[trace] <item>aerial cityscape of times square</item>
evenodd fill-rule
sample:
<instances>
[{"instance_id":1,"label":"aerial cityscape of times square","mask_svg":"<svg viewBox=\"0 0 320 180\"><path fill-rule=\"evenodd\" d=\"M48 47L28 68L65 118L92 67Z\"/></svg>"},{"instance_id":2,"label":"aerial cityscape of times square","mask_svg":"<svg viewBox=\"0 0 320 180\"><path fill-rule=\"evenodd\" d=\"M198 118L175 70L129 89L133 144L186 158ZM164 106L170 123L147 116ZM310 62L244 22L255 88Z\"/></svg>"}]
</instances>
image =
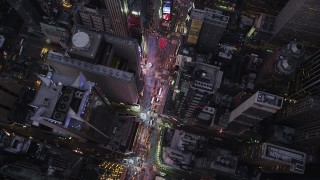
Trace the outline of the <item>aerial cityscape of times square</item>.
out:
<instances>
[{"instance_id":1,"label":"aerial cityscape of times square","mask_svg":"<svg viewBox=\"0 0 320 180\"><path fill-rule=\"evenodd\" d=\"M9 180L320 180L320 0L0 0L0 179Z\"/></svg>"}]
</instances>

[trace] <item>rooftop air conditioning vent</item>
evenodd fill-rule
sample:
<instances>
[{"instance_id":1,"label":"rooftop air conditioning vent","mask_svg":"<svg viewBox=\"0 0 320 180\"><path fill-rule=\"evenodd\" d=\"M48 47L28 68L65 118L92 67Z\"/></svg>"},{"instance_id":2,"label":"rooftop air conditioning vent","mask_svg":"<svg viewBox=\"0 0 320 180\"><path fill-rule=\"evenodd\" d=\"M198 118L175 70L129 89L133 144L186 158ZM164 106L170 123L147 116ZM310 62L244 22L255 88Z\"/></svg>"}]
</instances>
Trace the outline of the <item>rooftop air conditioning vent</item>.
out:
<instances>
[{"instance_id":1,"label":"rooftop air conditioning vent","mask_svg":"<svg viewBox=\"0 0 320 180\"><path fill-rule=\"evenodd\" d=\"M75 97L81 99L82 99L83 95L83 92L79 91L78 90L75 94Z\"/></svg>"},{"instance_id":2,"label":"rooftop air conditioning vent","mask_svg":"<svg viewBox=\"0 0 320 180\"><path fill-rule=\"evenodd\" d=\"M68 96L63 96L62 99L63 102L68 102L70 99L70 97Z\"/></svg>"},{"instance_id":3,"label":"rooftop air conditioning vent","mask_svg":"<svg viewBox=\"0 0 320 180\"><path fill-rule=\"evenodd\" d=\"M52 119L59 121L61 121L61 122L65 120L66 116L64 113L59 112L55 111L52 117Z\"/></svg>"},{"instance_id":4,"label":"rooftop air conditioning vent","mask_svg":"<svg viewBox=\"0 0 320 180\"><path fill-rule=\"evenodd\" d=\"M70 87L66 87L65 91L64 89L64 94L65 94L69 95L73 93L74 90Z\"/></svg>"},{"instance_id":5,"label":"rooftop air conditioning vent","mask_svg":"<svg viewBox=\"0 0 320 180\"><path fill-rule=\"evenodd\" d=\"M67 112L68 110L68 104L67 104L63 102L61 102L58 106L58 110L62 112Z\"/></svg>"}]
</instances>

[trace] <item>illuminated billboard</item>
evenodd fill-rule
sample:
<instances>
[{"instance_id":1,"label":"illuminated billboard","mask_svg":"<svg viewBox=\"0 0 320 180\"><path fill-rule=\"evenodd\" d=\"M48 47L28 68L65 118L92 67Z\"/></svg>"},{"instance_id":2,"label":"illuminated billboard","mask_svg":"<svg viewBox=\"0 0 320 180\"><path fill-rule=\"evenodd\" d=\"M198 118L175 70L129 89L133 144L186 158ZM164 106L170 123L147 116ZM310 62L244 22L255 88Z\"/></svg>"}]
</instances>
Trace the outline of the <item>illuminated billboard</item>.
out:
<instances>
[{"instance_id":1,"label":"illuminated billboard","mask_svg":"<svg viewBox=\"0 0 320 180\"><path fill-rule=\"evenodd\" d=\"M170 14L171 10L171 7L169 6L165 6L167 5L163 6L163 14Z\"/></svg>"},{"instance_id":2,"label":"illuminated billboard","mask_svg":"<svg viewBox=\"0 0 320 180\"><path fill-rule=\"evenodd\" d=\"M198 38L202 25L203 22L198 20L193 19L191 25L189 33L187 40L187 43L196 44L198 39Z\"/></svg>"},{"instance_id":3,"label":"illuminated billboard","mask_svg":"<svg viewBox=\"0 0 320 180\"><path fill-rule=\"evenodd\" d=\"M170 23L168 21L164 21L160 24L165 27L169 27Z\"/></svg>"},{"instance_id":4,"label":"illuminated billboard","mask_svg":"<svg viewBox=\"0 0 320 180\"><path fill-rule=\"evenodd\" d=\"M170 21L171 17L171 15L169 14L163 14L162 17L163 21L164 20Z\"/></svg>"}]
</instances>

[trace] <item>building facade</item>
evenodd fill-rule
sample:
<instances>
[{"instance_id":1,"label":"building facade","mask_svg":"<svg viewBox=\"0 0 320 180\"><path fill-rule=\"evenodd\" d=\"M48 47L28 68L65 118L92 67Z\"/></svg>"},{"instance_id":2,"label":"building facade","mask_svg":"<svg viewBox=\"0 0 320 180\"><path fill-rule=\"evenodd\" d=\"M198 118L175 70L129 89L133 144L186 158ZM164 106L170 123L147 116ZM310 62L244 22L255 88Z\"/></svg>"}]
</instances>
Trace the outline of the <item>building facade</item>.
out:
<instances>
[{"instance_id":1,"label":"building facade","mask_svg":"<svg viewBox=\"0 0 320 180\"><path fill-rule=\"evenodd\" d=\"M320 74L319 70L320 64L320 51L318 51L306 59L298 70L295 76L289 83L288 94L288 98L292 100L301 100L308 96L320 97Z\"/></svg>"},{"instance_id":2,"label":"building facade","mask_svg":"<svg viewBox=\"0 0 320 180\"><path fill-rule=\"evenodd\" d=\"M13 79L8 78L0 77L0 100L1 98L0 105L0 122L5 123L9 123L10 118L10 114L13 110L17 102L19 97L22 90L22 86L12 80Z\"/></svg>"},{"instance_id":3,"label":"building facade","mask_svg":"<svg viewBox=\"0 0 320 180\"><path fill-rule=\"evenodd\" d=\"M110 18L113 29L115 34L121 36L126 36L126 38L129 34L127 23L128 7L128 5L127 0L115 0L109 1L111 0L105 0L106 9L109 11Z\"/></svg>"},{"instance_id":4,"label":"building facade","mask_svg":"<svg viewBox=\"0 0 320 180\"><path fill-rule=\"evenodd\" d=\"M292 142L303 144L308 144L311 146L315 146L320 145L320 121L319 123L320 116L319 111L320 113L320 100L313 97L309 97L305 99L294 104L288 106L277 113L275 120L275 123L289 126L295 128L296 132Z\"/></svg>"}]
</instances>

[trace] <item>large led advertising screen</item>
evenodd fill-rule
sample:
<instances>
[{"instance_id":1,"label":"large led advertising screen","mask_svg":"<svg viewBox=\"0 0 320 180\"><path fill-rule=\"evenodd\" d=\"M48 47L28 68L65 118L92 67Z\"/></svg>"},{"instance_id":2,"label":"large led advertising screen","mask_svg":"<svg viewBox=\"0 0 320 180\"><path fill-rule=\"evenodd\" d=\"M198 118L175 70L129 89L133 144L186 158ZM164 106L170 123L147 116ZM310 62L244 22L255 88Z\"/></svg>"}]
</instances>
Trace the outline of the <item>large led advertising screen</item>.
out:
<instances>
[{"instance_id":1,"label":"large led advertising screen","mask_svg":"<svg viewBox=\"0 0 320 180\"><path fill-rule=\"evenodd\" d=\"M170 14L171 10L171 7L169 6L163 6L163 14Z\"/></svg>"},{"instance_id":2,"label":"large led advertising screen","mask_svg":"<svg viewBox=\"0 0 320 180\"><path fill-rule=\"evenodd\" d=\"M163 14L162 17L163 21L164 20L170 21L171 19L171 15L169 14Z\"/></svg>"}]
</instances>

